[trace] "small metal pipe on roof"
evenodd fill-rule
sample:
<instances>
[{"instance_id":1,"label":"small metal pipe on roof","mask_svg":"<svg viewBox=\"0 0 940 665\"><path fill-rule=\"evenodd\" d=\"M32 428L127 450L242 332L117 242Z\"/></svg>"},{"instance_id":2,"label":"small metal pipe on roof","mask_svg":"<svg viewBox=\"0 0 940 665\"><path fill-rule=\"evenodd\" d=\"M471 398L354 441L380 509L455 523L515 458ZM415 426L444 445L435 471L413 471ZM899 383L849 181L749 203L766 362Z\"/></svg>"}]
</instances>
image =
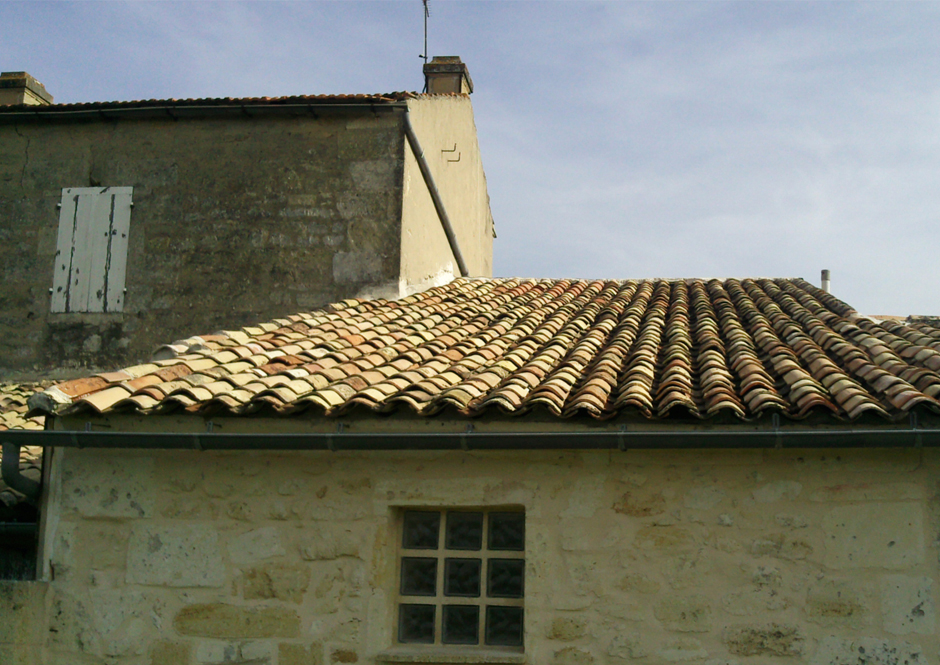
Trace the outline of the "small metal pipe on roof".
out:
<instances>
[{"instance_id":1,"label":"small metal pipe on roof","mask_svg":"<svg viewBox=\"0 0 940 665\"><path fill-rule=\"evenodd\" d=\"M829 293L830 291L830 270L824 268L821 272L821 288L824 292Z\"/></svg>"},{"instance_id":2,"label":"small metal pipe on roof","mask_svg":"<svg viewBox=\"0 0 940 665\"><path fill-rule=\"evenodd\" d=\"M32 501L38 501L40 497L41 487L40 483L23 475L20 469L20 457L21 445L12 441L4 440L2 444L2 462L0 462L0 473L4 482L13 490L22 494ZM5 432L5 439L10 432Z\"/></svg>"},{"instance_id":3,"label":"small metal pipe on roof","mask_svg":"<svg viewBox=\"0 0 940 665\"><path fill-rule=\"evenodd\" d=\"M432 199L437 214L446 236L461 275L465 277L469 276L469 271L463 256L460 250L455 232L447 214L440 194L435 183L423 151L411 123L407 106L403 118L404 131L410 147L418 163L419 168Z\"/></svg>"}]
</instances>

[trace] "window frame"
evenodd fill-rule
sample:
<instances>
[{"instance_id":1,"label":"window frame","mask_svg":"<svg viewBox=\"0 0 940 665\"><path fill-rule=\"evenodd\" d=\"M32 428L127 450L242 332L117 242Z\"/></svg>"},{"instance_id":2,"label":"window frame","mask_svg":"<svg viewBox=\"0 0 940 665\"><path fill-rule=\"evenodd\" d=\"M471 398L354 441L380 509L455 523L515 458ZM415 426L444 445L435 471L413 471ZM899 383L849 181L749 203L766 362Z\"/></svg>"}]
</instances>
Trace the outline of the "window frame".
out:
<instances>
[{"instance_id":1,"label":"window frame","mask_svg":"<svg viewBox=\"0 0 940 665\"><path fill-rule=\"evenodd\" d=\"M392 638L395 651L405 650L423 652L471 654L501 652L523 657L525 636L525 565L526 551L525 528L525 509L521 506L403 506L395 510L394 529L396 548L394 580L395 584ZM522 609L521 643L517 645L487 644L487 607L517 607ZM481 549L449 549L446 542L448 515L463 513L483 513ZM480 559L479 595L445 595L445 571L448 559ZM476 643L444 642L444 606L470 606L479 608ZM517 560L522 562L522 596L517 598L488 595L488 576L491 560ZM401 633L401 606L414 604L434 606L434 642L403 641ZM491 514L516 513L523 517L522 549L517 550L492 549L488 546ZM439 517L436 548L407 548L404 541L405 515L412 511L437 513ZM405 558L436 559L435 595L403 594L403 567ZM440 662L475 662L461 659L457 661L444 660Z\"/></svg>"}]
</instances>

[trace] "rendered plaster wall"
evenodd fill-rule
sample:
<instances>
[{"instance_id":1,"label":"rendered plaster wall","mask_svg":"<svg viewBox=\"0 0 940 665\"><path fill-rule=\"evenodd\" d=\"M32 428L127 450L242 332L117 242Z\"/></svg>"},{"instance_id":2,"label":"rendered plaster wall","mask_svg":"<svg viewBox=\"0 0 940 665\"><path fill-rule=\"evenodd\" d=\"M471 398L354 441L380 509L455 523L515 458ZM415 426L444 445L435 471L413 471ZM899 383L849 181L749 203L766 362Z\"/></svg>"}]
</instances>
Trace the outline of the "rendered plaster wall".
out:
<instances>
[{"instance_id":1,"label":"rendered plaster wall","mask_svg":"<svg viewBox=\"0 0 940 665\"><path fill-rule=\"evenodd\" d=\"M408 107L411 121L452 225L471 276L492 276L493 224L471 102L468 95L432 95L409 100ZM421 287L445 283L460 272L411 148L405 147L401 250L401 270L402 290L418 291Z\"/></svg>"},{"instance_id":2,"label":"rendered plaster wall","mask_svg":"<svg viewBox=\"0 0 940 665\"><path fill-rule=\"evenodd\" d=\"M574 665L642 663L908 665L938 662L937 604L940 455L934 450L889 450L444 453L221 453L69 450L55 455L56 490L47 514L51 582L40 663L162 665L236 663L295 665L372 662L393 640L397 532L392 522L396 511L407 506L524 506L526 513L525 662L541 665ZM1 624L21 625L17 610L5 604Z\"/></svg>"},{"instance_id":3,"label":"rendered plaster wall","mask_svg":"<svg viewBox=\"0 0 940 665\"><path fill-rule=\"evenodd\" d=\"M52 123L0 124L0 376L23 379L87 374L90 368L111 368L147 359L157 346L181 338L266 321L364 292L397 294L399 280L403 158L403 135L397 114L364 112L296 118L273 115ZM94 314L49 314L61 188L99 186L133 186L124 313Z\"/></svg>"}]
</instances>

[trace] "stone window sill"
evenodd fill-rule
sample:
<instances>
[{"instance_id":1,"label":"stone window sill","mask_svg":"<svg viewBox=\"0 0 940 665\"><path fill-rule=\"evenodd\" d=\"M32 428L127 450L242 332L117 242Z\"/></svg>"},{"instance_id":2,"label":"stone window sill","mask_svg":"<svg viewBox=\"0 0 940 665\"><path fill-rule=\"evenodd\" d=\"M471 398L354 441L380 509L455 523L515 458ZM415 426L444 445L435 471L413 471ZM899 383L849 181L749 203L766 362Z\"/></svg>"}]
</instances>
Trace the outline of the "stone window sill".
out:
<instances>
[{"instance_id":1,"label":"stone window sill","mask_svg":"<svg viewBox=\"0 0 940 665\"><path fill-rule=\"evenodd\" d=\"M396 647L377 654L375 658L378 663L418 663L426 665L442 665L459 664L482 665L524 665L526 660L524 652L513 650L485 649L458 649L435 647L422 648L416 647Z\"/></svg>"}]
</instances>

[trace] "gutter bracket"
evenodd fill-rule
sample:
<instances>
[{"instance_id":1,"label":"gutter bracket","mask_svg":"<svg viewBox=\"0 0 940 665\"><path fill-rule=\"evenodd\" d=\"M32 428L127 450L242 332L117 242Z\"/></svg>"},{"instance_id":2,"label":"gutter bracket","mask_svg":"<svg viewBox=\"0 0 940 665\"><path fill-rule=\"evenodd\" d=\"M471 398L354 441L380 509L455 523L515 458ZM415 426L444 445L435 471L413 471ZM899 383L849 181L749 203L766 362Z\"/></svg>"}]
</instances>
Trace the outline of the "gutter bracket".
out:
<instances>
[{"instance_id":1,"label":"gutter bracket","mask_svg":"<svg viewBox=\"0 0 940 665\"><path fill-rule=\"evenodd\" d=\"M915 441L914 446L919 449L923 447L923 441L921 432L918 427L918 418L916 412L911 411L909 415L911 429L915 431Z\"/></svg>"},{"instance_id":2,"label":"gutter bracket","mask_svg":"<svg viewBox=\"0 0 940 665\"><path fill-rule=\"evenodd\" d=\"M772 413L772 425L774 432L774 448L779 450L783 448L782 433L780 430L780 418L779 413Z\"/></svg>"},{"instance_id":3,"label":"gutter bracket","mask_svg":"<svg viewBox=\"0 0 940 665\"><path fill-rule=\"evenodd\" d=\"M465 451L469 451L468 435L473 433L474 429L472 424L468 424L464 432L460 433L460 445L461 449Z\"/></svg>"},{"instance_id":4,"label":"gutter bracket","mask_svg":"<svg viewBox=\"0 0 940 665\"><path fill-rule=\"evenodd\" d=\"M627 427L625 424L620 426L617 439L618 443L618 450L622 452L627 451L626 440Z\"/></svg>"},{"instance_id":5,"label":"gutter bracket","mask_svg":"<svg viewBox=\"0 0 940 665\"><path fill-rule=\"evenodd\" d=\"M199 438L199 434L193 434L192 436L193 444L193 448L202 452L204 449Z\"/></svg>"}]
</instances>

